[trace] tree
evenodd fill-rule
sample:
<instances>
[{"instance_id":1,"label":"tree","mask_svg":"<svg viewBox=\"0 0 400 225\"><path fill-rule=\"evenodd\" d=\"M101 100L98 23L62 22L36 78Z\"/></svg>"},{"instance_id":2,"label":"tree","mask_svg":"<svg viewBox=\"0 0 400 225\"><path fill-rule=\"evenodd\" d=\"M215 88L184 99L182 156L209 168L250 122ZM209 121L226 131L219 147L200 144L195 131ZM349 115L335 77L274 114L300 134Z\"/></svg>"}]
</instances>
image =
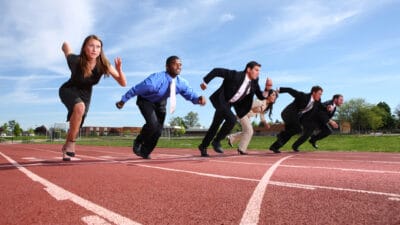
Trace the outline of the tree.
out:
<instances>
[{"instance_id":1,"label":"tree","mask_svg":"<svg viewBox=\"0 0 400 225\"><path fill-rule=\"evenodd\" d=\"M15 123L14 126L13 132L14 136L21 136L22 132L22 129L21 129L19 124L17 123Z\"/></svg>"},{"instance_id":2,"label":"tree","mask_svg":"<svg viewBox=\"0 0 400 225\"><path fill-rule=\"evenodd\" d=\"M383 111L383 124L382 128L385 129L391 129L395 128L395 120L394 115L391 114L391 110L390 106L386 103L385 102L381 102L377 104L377 107L381 108Z\"/></svg>"},{"instance_id":3,"label":"tree","mask_svg":"<svg viewBox=\"0 0 400 225\"><path fill-rule=\"evenodd\" d=\"M382 108L378 106L373 106L375 107L371 107L367 112L367 119L369 127L370 128L375 131L378 129L383 127L384 125L384 118L386 114L386 111Z\"/></svg>"},{"instance_id":4,"label":"tree","mask_svg":"<svg viewBox=\"0 0 400 225\"><path fill-rule=\"evenodd\" d=\"M7 134L8 132L8 124L6 123L4 123L2 127L2 132L3 132Z\"/></svg>"},{"instance_id":5,"label":"tree","mask_svg":"<svg viewBox=\"0 0 400 225\"><path fill-rule=\"evenodd\" d=\"M199 121L198 114L199 113L193 112L192 111L190 112L185 116L183 122L184 120L184 124L186 129L192 127L199 127L200 125L198 121Z\"/></svg>"},{"instance_id":6,"label":"tree","mask_svg":"<svg viewBox=\"0 0 400 225\"><path fill-rule=\"evenodd\" d=\"M43 126L38 127L37 126L34 130L35 135L46 135L48 131L46 127L47 126L41 125Z\"/></svg>"},{"instance_id":7,"label":"tree","mask_svg":"<svg viewBox=\"0 0 400 225\"><path fill-rule=\"evenodd\" d=\"M172 117L170 120L170 126L180 126L185 127L184 120L183 118L178 116L179 117Z\"/></svg>"},{"instance_id":8,"label":"tree","mask_svg":"<svg viewBox=\"0 0 400 225\"><path fill-rule=\"evenodd\" d=\"M15 120L12 120L8 121L8 127L9 131L12 131L13 133L14 129L14 128L17 122Z\"/></svg>"}]
</instances>

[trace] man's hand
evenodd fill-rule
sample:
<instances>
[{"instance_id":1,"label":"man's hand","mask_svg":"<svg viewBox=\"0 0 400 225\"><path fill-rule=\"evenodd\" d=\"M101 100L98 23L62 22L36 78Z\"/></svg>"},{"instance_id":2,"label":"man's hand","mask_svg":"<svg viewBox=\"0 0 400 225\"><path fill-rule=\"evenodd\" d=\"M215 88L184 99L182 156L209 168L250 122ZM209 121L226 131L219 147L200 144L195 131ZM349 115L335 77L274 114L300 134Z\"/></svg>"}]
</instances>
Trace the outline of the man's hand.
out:
<instances>
[{"instance_id":1,"label":"man's hand","mask_svg":"<svg viewBox=\"0 0 400 225\"><path fill-rule=\"evenodd\" d=\"M207 87L207 85L204 81L203 84L202 82L200 86L202 90L205 90Z\"/></svg>"},{"instance_id":2,"label":"man's hand","mask_svg":"<svg viewBox=\"0 0 400 225\"><path fill-rule=\"evenodd\" d=\"M263 90L267 91L271 90L273 85L272 79L268 78L267 77L265 85L265 89Z\"/></svg>"},{"instance_id":3,"label":"man's hand","mask_svg":"<svg viewBox=\"0 0 400 225\"><path fill-rule=\"evenodd\" d=\"M327 123L331 124L329 125L335 129L339 128L338 127L338 124L334 121L333 120L329 120L329 122Z\"/></svg>"},{"instance_id":4,"label":"man's hand","mask_svg":"<svg viewBox=\"0 0 400 225\"><path fill-rule=\"evenodd\" d=\"M124 102L120 101L118 102L116 102L116 107L119 109L123 108L124 104Z\"/></svg>"},{"instance_id":5,"label":"man's hand","mask_svg":"<svg viewBox=\"0 0 400 225\"><path fill-rule=\"evenodd\" d=\"M327 107L327 111L330 112L332 112L334 109L333 105L328 105Z\"/></svg>"},{"instance_id":6,"label":"man's hand","mask_svg":"<svg viewBox=\"0 0 400 225\"><path fill-rule=\"evenodd\" d=\"M199 104L201 105L205 105L206 104L206 100L204 96L200 96L199 99Z\"/></svg>"}]
</instances>

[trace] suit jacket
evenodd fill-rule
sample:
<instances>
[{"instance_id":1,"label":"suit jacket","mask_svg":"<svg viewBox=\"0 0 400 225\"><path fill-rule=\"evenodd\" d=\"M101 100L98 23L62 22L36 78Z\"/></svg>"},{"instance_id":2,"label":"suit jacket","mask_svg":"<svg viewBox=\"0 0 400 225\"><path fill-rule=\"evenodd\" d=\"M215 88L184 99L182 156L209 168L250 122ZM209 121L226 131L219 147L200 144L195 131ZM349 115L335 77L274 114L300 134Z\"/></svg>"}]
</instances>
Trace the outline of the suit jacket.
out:
<instances>
[{"instance_id":1,"label":"suit jacket","mask_svg":"<svg viewBox=\"0 0 400 225\"><path fill-rule=\"evenodd\" d=\"M319 101L315 101L314 104L313 108L307 112L301 115L301 112L305 109L309 102L311 98L311 93L307 93L301 92L291 88L281 87L279 92L282 93L289 93L290 95L294 97L294 99L292 103L285 107L281 114L282 118L285 122L285 123L290 122L299 122L300 120L300 115L302 118L302 120L308 120L312 118L312 117L316 115L314 114L319 112L319 110L322 110L322 105Z\"/></svg>"},{"instance_id":2,"label":"suit jacket","mask_svg":"<svg viewBox=\"0 0 400 225\"><path fill-rule=\"evenodd\" d=\"M314 119L318 122L319 122L323 124L329 123L328 122L334 115L336 111L336 106L332 112L330 112L327 110L327 106L329 105L333 105L333 100L329 100L321 104L322 106L318 111L316 114L317 114Z\"/></svg>"},{"instance_id":3,"label":"suit jacket","mask_svg":"<svg viewBox=\"0 0 400 225\"><path fill-rule=\"evenodd\" d=\"M207 74L202 80L207 84L216 77L220 77L224 79L220 87L210 96L210 100L216 109L222 109L225 107L229 108L233 105L229 101L237 92L242 84L244 80L246 75L245 71L239 71L231 70L220 68L215 68ZM258 83L259 79L254 80L250 80L250 93L237 102L233 103L234 108L238 117L241 118L247 114L250 111L253 100L254 94L260 99L265 99Z\"/></svg>"}]
</instances>

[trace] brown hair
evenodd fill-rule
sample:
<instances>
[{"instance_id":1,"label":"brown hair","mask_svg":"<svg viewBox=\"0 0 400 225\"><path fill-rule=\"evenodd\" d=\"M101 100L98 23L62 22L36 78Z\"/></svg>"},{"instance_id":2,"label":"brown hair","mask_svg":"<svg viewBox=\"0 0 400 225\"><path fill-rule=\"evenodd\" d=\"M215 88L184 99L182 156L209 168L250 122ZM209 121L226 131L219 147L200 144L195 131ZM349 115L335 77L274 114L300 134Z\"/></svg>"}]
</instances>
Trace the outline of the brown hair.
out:
<instances>
[{"instance_id":1,"label":"brown hair","mask_svg":"<svg viewBox=\"0 0 400 225\"><path fill-rule=\"evenodd\" d=\"M80 63L81 71L82 71L85 78L90 76L92 72L85 53L84 49L89 40L94 39L100 42L101 46L101 50L99 55L96 60L96 68L100 74L104 74L108 76L110 64L109 60L108 60L103 51L103 44L100 38L95 35L90 35L85 38L85 39L82 45L80 53Z\"/></svg>"},{"instance_id":2,"label":"brown hair","mask_svg":"<svg viewBox=\"0 0 400 225\"><path fill-rule=\"evenodd\" d=\"M267 111L269 111L269 115L268 115L271 120L272 120L271 115L272 117L272 112L273 106L275 102L269 102L271 103L268 103L266 108L263 113L267 113ZM277 101L276 100L278 97L278 92L274 90L270 89L268 92L268 94L267 98L274 93L275 93L276 97L275 101Z\"/></svg>"}]
</instances>

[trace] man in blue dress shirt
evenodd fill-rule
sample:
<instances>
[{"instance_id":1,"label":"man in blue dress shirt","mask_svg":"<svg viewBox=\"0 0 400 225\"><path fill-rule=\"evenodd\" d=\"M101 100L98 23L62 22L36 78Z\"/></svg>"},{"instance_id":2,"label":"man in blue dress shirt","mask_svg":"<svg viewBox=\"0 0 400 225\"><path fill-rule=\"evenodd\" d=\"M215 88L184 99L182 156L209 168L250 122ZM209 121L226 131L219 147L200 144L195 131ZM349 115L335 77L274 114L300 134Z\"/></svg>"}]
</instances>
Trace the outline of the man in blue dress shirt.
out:
<instances>
[{"instance_id":1,"label":"man in blue dress shirt","mask_svg":"<svg viewBox=\"0 0 400 225\"><path fill-rule=\"evenodd\" d=\"M134 141L133 148L133 152L137 155L145 159L150 159L150 154L154 149L162 132L164 122L166 114L166 99L171 96L171 101L175 96L174 92L170 93L171 88L169 87L173 84L172 88L175 88L175 93L182 95L187 100L195 104L205 105L206 101L204 97L196 94L185 79L178 75L180 74L182 65L181 60L176 56L169 56L166 61L166 71L164 71L152 74L143 81L133 87L123 95L120 101L116 103L117 108L121 109L126 102L131 98L137 96L137 104L146 122L143 126L140 133ZM170 105L174 105L172 101Z\"/></svg>"}]
</instances>

